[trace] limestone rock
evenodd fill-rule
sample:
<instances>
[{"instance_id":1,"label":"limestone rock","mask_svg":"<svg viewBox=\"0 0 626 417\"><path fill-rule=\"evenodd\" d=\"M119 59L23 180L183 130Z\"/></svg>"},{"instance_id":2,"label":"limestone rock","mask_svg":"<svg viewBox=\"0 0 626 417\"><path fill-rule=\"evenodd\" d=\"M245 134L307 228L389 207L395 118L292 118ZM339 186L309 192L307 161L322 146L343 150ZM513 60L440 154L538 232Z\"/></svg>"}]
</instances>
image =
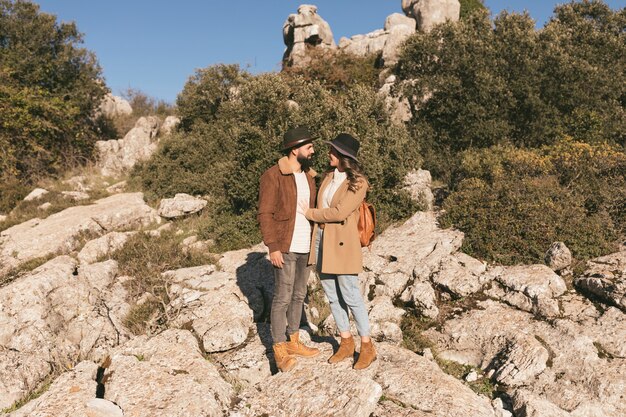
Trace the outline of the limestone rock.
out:
<instances>
[{"instance_id":1,"label":"limestone rock","mask_svg":"<svg viewBox=\"0 0 626 417\"><path fill-rule=\"evenodd\" d=\"M98 155L98 166L103 176L118 176L123 172L133 167L137 162L147 160L153 154L157 147L157 142L156 137L159 130L159 120L156 116L140 117L132 129L127 133L123 139L116 140L100 141L96 142L96 148Z\"/></svg>"},{"instance_id":2,"label":"limestone rock","mask_svg":"<svg viewBox=\"0 0 626 417\"><path fill-rule=\"evenodd\" d=\"M431 190L431 185L432 181L430 172L422 169L409 171L404 179L404 190L408 191L412 198L422 206L422 209L428 211L433 209L434 200L434 196Z\"/></svg>"},{"instance_id":3,"label":"limestone rock","mask_svg":"<svg viewBox=\"0 0 626 417\"><path fill-rule=\"evenodd\" d=\"M394 27L399 26L406 26L415 30L416 28L416 22L413 18L403 15L399 13L393 13L386 18L384 28L385 30L389 30Z\"/></svg>"},{"instance_id":4,"label":"limestone rock","mask_svg":"<svg viewBox=\"0 0 626 417\"><path fill-rule=\"evenodd\" d=\"M90 264L96 262L99 258L107 256L113 252L123 247L129 237L135 234L135 232L111 232L99 238L89 241L78 254L78 259L81 264Z\"/></svg>"},{"instance_id":5,"label":"limestone rock","mask_svg":"<svg viewBox=\"0 0 626 417\"><path fill-rule=\"evenodd\" d=\"M5 408L31 391L46 378L53 368L68 366L77 358L91 358L99 361L108 350L127 339L129 335L121 324L129 306L125 303L126 292L121 284L115 281L118 265L114 260L77 269L76 261L68 256L61 256L50 261L26 275L21 277L0 289L0 351L4 352L0 359L0 407Z\"/></svg>"},{"instance_id":6,"label":"limestone rock","mask_svg":"<svg viewBox=\"0 0 626 417\"><path fill-rule=\"evenodd\" d=\"M384 98L387 109L391 113L391 118L394 123L400 124L404 122L408 122L412 117L411 107L408 99L399 96L393 92L393 90L396 80L395 75L391 75L385 79L383 86L378 91L379 96Z\"/></svg>"},{"instance_id":7,"label":"limestone rock","mask_svg":"<svg viewBox=\"0 0 626 417\"><path fill-rule=\"evenodd\" d=\"M457 0L402 0L402 8L406 15L410 17L414 17L417 21L418 30L425 32L430 32L435 25L442 23L448 20L453 21L458 21L460 17L460 2Z\"/></svg>"},{"instance_id":8,"label":"limestone rock","mask_svg":"<svg viewBox=\"0 0 626 417\"><path fill-rule=\"evenodd\" d=\"M92 190L92 186L88 184L88 178L83 175L77 175L79 176L74 176L67 180L63 181L63 183L71 186L74 191L81 192L88 192Z\"/></svg>"},{"instance_id":9,"label":"limestone rock","mask_svg":"<svg viewBox=\"0 0 626 417\"><path fill-rule=\"evenodd\" d=\"M504 301L522 310L538 314L544 317L554 317L559 315L560 311L557 298L566 291L566 285L562 278L555 274L551 269L544 265L530 265L526 266L517 266L501 268L495 268L492 273L498 286L491 289L488 294Z\"/></svg>"},{"instance_id":10,"label":"limestone rock","mask_svg":"<svg viewBox=\"0 0 626 417\"><path fill-rule=\"evenodd\" d=\"M262 384L255 389L248 389L239 395L242 399L235 415L244 416L257 416L261 415L284 416L322 415L345 416L368 416L373 412L382 393L382 388L365 373L352 370L346 362L335 365L328 364L324 359L317 358L308 360L308 364L315 360L315 365L298 364L294 369L287 373L279 373L269 378Z\"/></svg>"},{"instance_id":11,"label":"limestone rock","mask_svg":"<svg viewBox=\"0 0 626 417\"><path fill-rule=\"evenodd\" d=\"M572 255L570 251L567 247L563 242L554 242L547 251L545 255L545 261L548 266L555 271L559 271L566 268L570 266L572 261Z\"/></svg>"},{"instance_id":12,"label":"limestone rock","mask_svg":"<svg viewBox=\"0 0 626 417\"><path fill-rule=\"evenodd\" d=\"M489 281L491 277L485 274L487 265L484 263L463 253L458 252L443 259L439 270L431 276L434 284L458 297L464 297L480 291Z\"/></svg>"},{"instance_id":13,"label":"limestone rock","mask_svg":"<svg viewBox=\"0 0 626 417\"><path fill-rule=\"evenodd\" d=\"M412 24L402 24L391 26L388 30L388 36L382 50L382 58L385 66L389 67L394 65L398 62L400 49L402 45L411 35L415 33L415 25L413 20Z\"/></svg>"},{"instance_id":14,"label":"limestone rock","mask_svg":"<svg viewBox=\"0 0 626 417\"><path fill-rule=\"evenodd\" d=\"M617 307L626 313L626 250L609 255L594 259L588 262L586 271L578 278L574 282L575 286L585 292L590 293L604 301Z\"/></svg>"},{"instance_id":15,"label":"limestone rock","mask_svg":"<svg viewBox=\"0 0 626 417\"><path fill-rule=\"evenodd\" d=\"M63 374L54 381L48 390L39 397L31 401L16 411L8 415L12 417L41 417L48 416L63 417L90 416L87 410L92 410L98 406L92 402L95 398L97 383L95 379L98 366L94 362L85 361L80 363L72 370ZM103 414L90 414L98 417ZM110 417L116 414L109 414Z\"/></svg>"},{"instance_id":16,"label":"limestone rock","mask_svg":"<svg viewBox=\"0 0 626 417\"><path fill-rule=\"evenodd\" d=\"M327 22L318 15L316 6L304 4L298 7L298 14L291 14L287 19L283 25L283 38L286 48L283 57L283 64L289 66L299 66L306 65L309 61L307 54L307 48L311 47L315 47L323 49L334 49L336 46L331 29Z\"/></svg>"},{"instance_id":17,"label":"limestone rock","mask_svg":"<svg viewBox=\"0 0 626 417\"><path fill-rule=\"evenodd\" d=\"M37 207L39 210L46 211L52 207L52 204L49 202L47 202Z\"/></svg>"},{"instance_id":18,"label":"limestone rock","mask_svg":"<svg viewBox=\"0 0 626 417\"><path fill-rule=\"evenodd\" d=\"M223 416L229 405L233 391L231 386L222 379L215 366L204 358L197 341L189 331L171 329L151 338L142 335L119 347L112 355L112 363L107 372L111 375L106 384L105 399L114 402L123 410L125 417L140 417L149 415L153 417L214 416Z\"/></svg>"},{"instance_id":19,"label":"limestone rock","mask_svg":"<svg viewBox=\"0 0 626 417\"><path fill-rule=\"evenodd\" d=\"M121 116L128 115L132 114L132 108L129 102L121 97L112 95L113 94L108 93L103 99L100 105L99 110L105 117L112 118L117 116Z\"/></svg>"},{"instance_id":20,"label":"limestone rock","mask_svg":"<svg viewBox=\"0 0 626 417\"><path fill-rule=\"evenodd\" d=\"M6 220L8 216L6 215L4 215L0 214L0 223L6 221Z\"/></svg>"},{"instance_id":21,"label":"limestone rock","mask_svg":"<svg viewBox=\"0 0 626 417\"><path fill-rule=\"evenodd\" d=\"M424 316L433 319L437 318L439 314L439 310L437 306L437 296L430 282L421 280L423 281L417 281L405 290L400 299L405 302L412 302L416 309Z\"/></svg>"},{"instance_id":22,"label":"limestone rock","mask_svg":"<svg viewBox=\"0 0 626 417\"><path fill-rule=\"evenodd\" d=\"M384 395L420 412L429 413L426 415L443 417L452 416L495 416L494 412L487 399L476 394L468 387L458 380L446 374L433 362L405 349L382 343L377 345L380 364L375 373L374 379L384 387Z\"/></svg>"},{"instance_id":23,"label":"limestone rock","mask_svg":"<svg viewBox=\"0 0 626 417\"><path fill-rule=\"evenodd\" d=\"M161 222L155 211L144 202L142 193L116 194L89 205L72 207L51 215L43 220L36 218L12 227L0 232L0 276L11 268L29 260L59 253L67 253L75 249L80 242L79 237L85 233L99 235L119 229L146 226L154 222Z\"/></svg>"},{"instance_id":24,"label":"limestone rock","mask_svg":"<svg viewBox=\"0 0 626 417\"><path fill-rule=\"evenodd\" d=\"M49 191L42 188L36 188L30 192L23 200L24 201L31 201L36 200L41 198L45 195L49 193Z\"/></svg>"},{"instance_id":25,"label":"limestone rock","mask_svg":"<svg viewBox=\"0 0 626 417\"><path fill-rule=\"evenodd\" d=\"M400 327L401 320L405 313L403 309L395 307L389 297L378 297L371 303L368 315L371 328L371 335L377 340L385 340L398 343L402 341L402 333Z\"/></svg>"},{"instance_id":26,"label":"limestone rock","mask_svg":"<svg viewBox=\"0 0 626 417\"><path fill-rule=\"evenodd\" d=\"M214 265L186 268L173 271L169 271L163 274L171 283L170 292L171 302L169 308L171 312L177 316L173 324L180 327L187 326L191 327L203 343L203 347L206 352L219 352L231 349L240 345L246 340L253 322L253 313L237 284L236 278L233 274L223 271L217 271Z\"/></svg>"},{"instance_id":27,"label":"limestone rock","mask_svg":"<svg viewBox=\"0 0 626 417\"><path fill-rule=\"evenodd\" d=\"M164 121L160 128L159 133L165 136L169 135L174 132L174 131L179 124L180 122L180 118L175 116L167 116Z\"/></svg>"},{"instance_id":28,"label":"limestone rock","mask_svg":"<svg viewBox=\"0 0 626 417\"><path fill-rule=\"evenodd\" d=\"M185 193L177 193L174 198L165 199L161 200L158 210L159 215L168 219L176 218L199 212L207 205L207 201L203 199L197 198Z\"/></svg>"},{"instance_id":29,"label":"limestone rock","mask_svg":"<svg viewBox=\"0 0 626 417\"><path fill-rule=\"evenodd\" d=\"M88 200L90 197L87 193L79 191L64 191L60 194L62 194L64 198L70 199L76 201Z\"/></svg>"},{"instance_id":30,"label":"limestone rock","mask_svg":"<svg viewBox=\"0 0 626 417\"><path fill-rule=\"evenodd\" d=\"M626 413L626 405L623 401L623 387L626 382L626 360L616 357L610 359L600 354L602 350L619 353L619 349L613 343L623 336L624 324L615 318L616 309L606 317L605 322L591 318L580 324L567 319L556 319L552 324L536 319L529 313L511 308L492 300L479 302L479 308L463 313L458 317L447 321L441 330L430 329L422 334L436 344L440 358L480 367L486 370L493 369L495 374L513 384L509 389L509 393L525 392L538 401L550 408L564 410L572 415L595 415L618 416ZM601 347L603 334L611 337L608 350ZM606 326L615 327L615 332L607 332ZM584 414L589 410L596 410L594 414ZM516 415L520 407L515 406ZM547 350L548 356L543 366ZM527 414L537 416L544 414Z\"/></svg>"}]
</instances>

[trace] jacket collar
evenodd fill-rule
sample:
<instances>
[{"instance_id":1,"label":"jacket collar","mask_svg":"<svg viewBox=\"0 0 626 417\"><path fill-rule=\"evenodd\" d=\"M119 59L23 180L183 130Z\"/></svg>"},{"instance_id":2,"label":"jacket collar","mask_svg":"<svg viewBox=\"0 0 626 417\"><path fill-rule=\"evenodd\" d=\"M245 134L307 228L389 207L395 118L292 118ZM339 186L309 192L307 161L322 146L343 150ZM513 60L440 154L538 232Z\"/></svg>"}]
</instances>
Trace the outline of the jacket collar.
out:
<instances>
[{"instance_id":1,"label":"jacket collar","mask_svg":"<svg viewBox=\"0 0 626 417\"><path fill-rule=\"evenodd\" d=\"M281 173L281 174L285 175L289 175L294 173L293 170L288 161L288 156L283 156L285 157L280 158L278 162L278 166ZM314 177L318 174L312 168L308 168L305 172L312 177Z\"/></svg>"}]
</instances>

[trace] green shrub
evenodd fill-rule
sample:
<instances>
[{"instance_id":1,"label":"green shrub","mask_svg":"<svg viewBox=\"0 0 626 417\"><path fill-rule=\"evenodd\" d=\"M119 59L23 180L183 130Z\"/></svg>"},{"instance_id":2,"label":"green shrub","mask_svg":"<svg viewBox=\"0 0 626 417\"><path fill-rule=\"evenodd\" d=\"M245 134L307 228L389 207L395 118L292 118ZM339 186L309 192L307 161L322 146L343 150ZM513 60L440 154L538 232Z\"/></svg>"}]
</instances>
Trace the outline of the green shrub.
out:
<instances>
[{"instance_id":1,"label":"green shrub","mask_svg":"<svg viewBox=\"0 0 626 417\"><path fill-rule=\"evenodd\" d=\"M626 36L623 30L626 20L624 9L614 12L602 1L583 1L557 6L552 19L540 30L535 29L535 23L528 14L502 13L491 21L486 11L476 11L459 22L440 25L428 34L418 33L411 37L403 48L396 72L401 80L413 80L402 87L406 98L425 98L416 104L411 128L425 159L425 166L436 177L448 180L458 153L473 148L486 148L503 143L535 148L554 143L568 135L589 143L606 141L623 144L626 139L626 114L624 107Z\"/></svg>"},{"instance_id":2,"label":"green shrub","mask_svg":"<svg viewBox=\"0 0 626 417\"><path fill-rule=\"evenodd\" d=\"M218 247L232 249L260 241L256 220L256 208L260 175L282 156L279 151L283 133L292 126L306 126L320 139L329 140L342 131L351 132L361 139L362 149L360 155L373 188L368 198L376 205L382 224L387 224L412 214L417 207L399 190L401 181L409 167L419 166L419 158L412 146L405 128L391 123L383 102L369 86L356 85L342 92L333 91L316 82L308 81L295 75L267 74L252 76L229 73L228 80L243 80L237 86L237 98L221 99L209 116L187 112L187 128L164 142L151 160L137 167L135 175L140 187L149 193L150 198L170 197L177 191L208 196L217 220L209 220L201 232L205 238L214 238ZM222 77L223 67L198 71L198 77L189 82L195 86L212 84L201 77ZM317 155L314 164L318 172L325 172L327 164L327 146L316 142ZM184 92L187 109L197 108L196 99ZM299 104L295 107L288 104L289 99ZM185 91L194 90L187 86Z\"/></svg>"},{"instance_id":3,"label":"green shrub","mask_svg":"<svg viewBox=\"0 0 626 417\"><path fill-rule=\"evenodd\" d=\"M460 19L464 19L475 11L480 10L485 10L486 8L484 5L482 0L460 0L461 9L460 10Z\"/></svg>"},{"instance_id":4,"label":"green shrub","mask_svg":"<svg viewBox=\"0 0 626 417\"><path fill-rule=\"evenodd\" d=\"M626 198L626 155L621 147L604 144L592 145L578 142L564 141L538 150L523 150L508 146L499 146L487 149L468 151L463 154L460 168L456 173L457 187L444 203L445 213L441 220L444 226L453 225L466 233L463 248L468 254L502 264L531 263L542 262L546 250L553 241L564 241L577 259L587 259L605 254L616 249L615 243L624 231L623 205Z\"/></svg>"}]
</instances>

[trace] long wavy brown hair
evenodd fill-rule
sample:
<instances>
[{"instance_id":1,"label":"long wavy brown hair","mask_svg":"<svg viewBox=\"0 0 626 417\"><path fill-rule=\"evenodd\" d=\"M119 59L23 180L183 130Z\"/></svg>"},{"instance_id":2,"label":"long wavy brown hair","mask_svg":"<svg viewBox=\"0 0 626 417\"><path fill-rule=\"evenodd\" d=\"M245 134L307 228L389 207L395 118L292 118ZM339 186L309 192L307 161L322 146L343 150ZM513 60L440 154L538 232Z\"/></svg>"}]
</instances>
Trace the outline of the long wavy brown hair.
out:
<instances>
[{"instance_id":1,"label":"long wavy brown hair","mask_svg":"<svg viewBox=\"0 0 626 417\"><path fill-rule=\"evenodd\" d=\"M363 182L369 186L368 178L365 175L361 166L357 161L349 157L343 155L338 152L335 152L340 162L341 168L346 172L348 181L349 181L348 190L352 192L356 192L360 187Z\"/></svg>"}]
</instances>

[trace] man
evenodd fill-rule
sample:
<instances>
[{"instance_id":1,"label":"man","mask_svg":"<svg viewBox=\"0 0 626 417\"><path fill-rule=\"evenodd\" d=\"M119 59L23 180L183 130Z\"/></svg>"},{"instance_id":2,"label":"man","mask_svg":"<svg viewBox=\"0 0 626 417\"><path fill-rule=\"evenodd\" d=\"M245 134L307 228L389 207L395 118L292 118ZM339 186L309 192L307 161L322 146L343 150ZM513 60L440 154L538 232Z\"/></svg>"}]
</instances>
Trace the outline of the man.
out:
<instances>
[{"instance_id":1,"label":"man","mask_svg":"<svg viewBox=\"0 0 626 417\"><path fill-rule=\"evenodd\" d=\"M296 212L298 201L303 200L308 201L309 207L314 207L316 192L314 178L316 174L309 166L314 152L311 135L306 128L292 128L284 134L282 145L284 156L261 176L260 182L258 219L264 242L268 248L270 261L274 267L275 288L271 311L271 330L275 360L279 370L286 373L296 365L295 356L313 357L319 354L319 350L307 347L299 341L299 328L310 269L308 265L311 237L311 223L301 214ZM289 340L285 337L288 332Z\"/></svg>"}]
</instances>

